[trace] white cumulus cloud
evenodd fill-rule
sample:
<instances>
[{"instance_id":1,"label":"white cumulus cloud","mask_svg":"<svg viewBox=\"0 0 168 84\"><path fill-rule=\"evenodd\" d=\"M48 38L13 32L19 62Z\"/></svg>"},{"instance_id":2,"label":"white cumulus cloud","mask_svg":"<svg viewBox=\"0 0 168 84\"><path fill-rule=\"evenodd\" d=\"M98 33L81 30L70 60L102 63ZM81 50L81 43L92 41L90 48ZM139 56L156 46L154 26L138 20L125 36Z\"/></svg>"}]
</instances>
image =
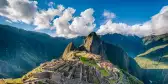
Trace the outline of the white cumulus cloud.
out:
<instances>
[{"instance_id":1,"label":"white cumulus cloud","mask_svg":"<svg viewBox=\"0 0 168 84\"><path fill-rule=\"evenodd\" d=\"M0 8L0 16L3 16L9 19L14 22L23 22L29 24L33 21L33 18L36 12L37 8L37 3L36 1L22 0L1 0L0 3L4 5L1 5Z\"/></svg>"},{"instance_id":2,"label":"white cumulus cloud","mask_svg":"<svg viewBox=\"0 0 168 84\"><path fill-rule=\"evenodd\" d=\"M107 11L106 9L103 14L103 16L107 19L112 19L116 17L115 13Z\"/></svg>"},{"instance_id":3,"label":"white cumulus cloud","mask_svg":"<svg viewBox=\"0 0 168 84\"><path fill-rule=\"evenodd\" d=\"M73 8L69 7L67 8L62 5L58 5L56 6L54 2L50 2L46 5L48 5L48 9L44 10L37 7L38 2L37 1L27 0L0 0L0 16L6 18L5 21L6 21L13 24L13 22L20 22L31 25L36 26L34 29L36 31L44 30L44 29L48 31L49 30L55 31L55 36L58 36L71 38L79 36L85 36L92 32L96 26L95 21L95 19L93 15L95 11L91 8L89 8L80 13L80 15L76 15L76 17L74 14L77 10ZM164 6L160 11L160 12L151 17L151 20L147 21L142 24L129 25L125 23L117 23L113 22L113 19L117 17L116 16L115 13L105 10L103 14L101 15L103 15L105 19L104 24L96 28L99 28L96 32L101 35L107 34L108 33L112 34L113 33L117 33L125 35L136 35L142 37L142 36L146 36L154 34L157 35L161 34L168 33L168 23L167 25L168 19L168 6Z\"/></svg>"},{"instance_id":4,"label":"white cumulus cloud","mask_svg":"<svg viewBox=\"0 0 168 84\"><path fill-rule=\"evenodd\" d=\"M73 17L74 12L75 14L75 9L71 8L68 8L64 10L62 15L58 18L57 18L53 21L54 23L54 28L56 28L56 34L57 36L68 37L74 37L74 33L73 35L72 32L69 28L69 24L70 25L69 21L71 21Z\"/></svg>"},{"instance_id":5,"label":"white cumulus cloud","mask_svg":"<svg viewBox=\"0 0 168 84\"><path fill-rule=\"evenodd\" d=\"M101 35L102 35L110 33L110 34L117 33L125 35L136 35L141 37L143 36L154 35L158 35L166 33L168 33L168 23L167 25L168 19L168 6L164 6L159 13L151 17L153 18L151 20L146 22L142 24L129 25L125 23L118 23L112 22L112 19L107 21L108 22L100 26L100 29L96 32Z\"/></svg>"},{"instance_id":6,"label":"white cumulus cloud","mask_svg":"<svg viewBox=\"0 0 168 84\"><path fill-rule=\"evenodd\" d=\"M94 10L90 8L88 9L83 12L82 11L80 17L75 17L73 20L72 24L69 26L72 31L76 34L80 34L81 36L85 36L89 34L91 32L92 32L96 25L97 24L94 24L95 19L94 18L93 16Z\"/></svg>"},{"instance_id":7,"label":"white cumulus cloud","mask_svg":"<svg viewBox=\"0 0 168 84\"><path fill-rule=\"evenodd\" d=\"M47 9L49 10L42 10L36 13L35 17L34 18L34 25L38 27L35 28L35 30L47 29L50 28L52 23L51 22L54 18L56 16L60 16L61 15L63 10L65 9L62 5L58 5L57 8L58 9L52 8Z\"/></svg>"},{"instance_id":8,"label":"white cumulus cloud","mask_svg":"<svg viewBox=\"0 0 168 84\"><path fill-rule=\"evenodd\" d=\"M58 18L57 17L54 21L54 26L56 29L56 36L61 36L70 38L78 36L83 36L87 35L91 32L92 32L95 27L94 21L95 21L94 17L92 16L94 12L94 10L90 8L85 10L86 11L81 12L80 16L78 17L73 17L74 12L75 14L75 9L71 8L68 8L64 10L63 15Z\"/></svg>"},{"instance_id":9,"label":"white cumulus cloud","mask_svg":"<svg viewBox=\"0 0 168 84\"><path fill-rule=\"evenodd\" d=\"M86 11L81 12L80 16L74 16L73 14L75 13L76 9L70 7L66 8L62 5L57 5L56 9L55 7L55 3L53 2L49 2L48 5L49 8L46 10L41 9L37 10L38 8L37 4L39 3L37 1L23 0L1 0L0 3L0 16L6 17L7 19L6 21L11 23L12 22L22 22L28 24L30 24L36 26L34 29L36 31L44 30L45 29L49 30L54 29L55 31L55 35L53 36L58 36L71 38L73 37L87 35L91 32L92 32L95 27L94 21L95 21L94 17L93 16L94 10L90 8L85 10Z\"/></svg>"}]
</instances>

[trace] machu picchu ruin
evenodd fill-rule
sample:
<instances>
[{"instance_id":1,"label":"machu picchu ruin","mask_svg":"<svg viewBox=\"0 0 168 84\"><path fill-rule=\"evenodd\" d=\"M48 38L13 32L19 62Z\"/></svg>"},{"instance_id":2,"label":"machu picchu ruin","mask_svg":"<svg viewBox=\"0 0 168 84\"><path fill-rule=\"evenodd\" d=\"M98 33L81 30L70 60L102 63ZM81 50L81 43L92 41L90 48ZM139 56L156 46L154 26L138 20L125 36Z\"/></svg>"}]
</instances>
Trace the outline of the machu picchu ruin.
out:
<instances>
[{"instance_id":1,"label":"machu picchu ruin","mask_svg":"<svg viewBox=\"0 0 168 84\"><path fill-rule=\"evenodd\" d=\"M79 47L77 47L72 43L69 44L64 51L63 55L58 59L54 59L48 62L43 63L38 67L26 74L20 78L16 79L4 79L0 80L0 83L5 84L143 84L143 82L128 72L127 69L121 68L123 67L127 67L128 66L124 66L125 63L121 64L123 66L118 65L114 61L114 63L108 60L106 56L108 54L102 50L106 47L103 44L103 40L102 42L96 34L97 33L92 33L85 39L84 44L83 44ZM120 60L115 57L114 60ZM122 53L119 54L122 55ZM126 64L126 65L130 66L127 64ZM116 56L118 55L117 53Z\"/></svg>"}]
</instances>

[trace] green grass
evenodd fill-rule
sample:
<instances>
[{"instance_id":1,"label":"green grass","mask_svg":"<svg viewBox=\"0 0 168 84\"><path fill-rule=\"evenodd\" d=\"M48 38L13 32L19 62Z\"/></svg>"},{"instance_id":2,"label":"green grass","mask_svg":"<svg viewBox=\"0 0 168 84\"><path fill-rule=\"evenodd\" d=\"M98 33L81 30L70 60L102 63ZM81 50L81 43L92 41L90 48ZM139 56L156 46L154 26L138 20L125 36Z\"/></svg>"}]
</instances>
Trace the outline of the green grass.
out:
<instances>
[{"instance_id":1,"label":"green grass","mask_svg":"<svg viewBox=\"0 0 168 84\"><path fill-rule=\"evenodd\" d=\"M102 76L109 76L110 75L104 68L100 68L97 70L99 70Z\"/></svg>"},{"instance_id":2,"label":"green grass","mask_svg":"<svg viewBox=\"0 0 168 84\"><path fill-rule=\"evenodd\" d=\"M168 44L164 44L166 45L162 45L151 48L145 52L141 54L138 55L138 57L147 55L148 54L162 48L166 48L164 47L168 46Z\"/></svg>"},{"instance_id":3,"label":"green grass","mask_svg":"<svg viewBox=\"0 0 168 84\"><path fill-rule=\"evenodd\" d=\"M5 83L8 84L23 84L23 80L27 79L31 80L29 79L33 79L33 74L38 72L42 72L42 68L40 66L38 67L33 70L29 72L25 75L20 78L12 79L4 79Z\"/></svg>"},{"instance_id":4,"label":"green grass","mask_svg":"<svg viewBox=\"0 0 168 84\"><path fill-rule=\"evenodd\" d=\"M42 81L38 81L38 84L43 84L43 82Z\"/></svg>"},{"instance_id":5,"label":"green grass","mask_svg":"<svg viewBox=\"0 0 168 84\"><path fill-rule=\"evenodd\" d=\"M109 76L110 75L104 68L100 68L95 61L96 60L91 60L87 58L83 57L80 57L80 60L85 64L89 66L92 66L97 68L100 72L102 76Z\"/></svg>"},{"instance_id":6,"label":"green grass","mask_svg":"<svg viewBox=\"0 0 168 84\"><path fill-rule=\"evenodd\" d=\"M23 84L23 82L21 78L16 78L18 79L4 79L5 83L8 84Z\"/></svg>"},{"instance_id":7,"label":"green grass","mask_svg":"<svg viewBox=\"0 0 168 84\"><path fill-rule=\"evenodd\" d=\"M144 84L144 83L135 77L129 74L127 71L121 70L122 73L127 76L128 81L129 79L129 84Z\"/></svg>"},{"instance_id":8,"label":"green grass","mask_svg":"<svg viewBox=\"0 0 168 84\"><path fill-rule=\"evenodd\" d=\"M95 61L96 60L91 60L85 57L80 57L80 61L81 61L85 64L89 66L98 67L98 66Z\"/></svg>"},{"instance_id":9,"label":"green grass","mask_svg":"<svg viewBox=\"0 0 168 84\"><path fill-rule=\"evenodd\" d=\"M166 45L162 45L151 48L145 52L141 54L138 55L135 59L137 63L138 63L141 68L148 69L168 69L168 62L166 61L168 58L168 56L166 52L164 54L162 53L164 56L159 56L159 52L158 54L156 53L155 52L160 49L162 49L166 47L168 47L168 44L164 44ZM160 59L163 60L165 61L159 61Z\"/></svg>"},{"instance_id":10,"label":"green grass","mask_svg":"<svg viewBox=\"0 0 168 84\"><path fill-rule=\"evenodd\" d=\"M43 70L41 66L40 66L36 68L26 74L27 75L22 76L23 81L24 80L29 79L29 80L33 79L33 74L36 73L44 71Z\"/></svg>"},{"instance_id":11,"label":"green grass","mask_svg":"<svg viewBox=\"0 0 168 84\"><path fill-rule=\"evenodd\" d=\"M168 65L162 62L155 61L147 58L141 57L136 57L135 59L138 64L141 68L148 69L168 69Z\"/></svg>"}]
</instances>

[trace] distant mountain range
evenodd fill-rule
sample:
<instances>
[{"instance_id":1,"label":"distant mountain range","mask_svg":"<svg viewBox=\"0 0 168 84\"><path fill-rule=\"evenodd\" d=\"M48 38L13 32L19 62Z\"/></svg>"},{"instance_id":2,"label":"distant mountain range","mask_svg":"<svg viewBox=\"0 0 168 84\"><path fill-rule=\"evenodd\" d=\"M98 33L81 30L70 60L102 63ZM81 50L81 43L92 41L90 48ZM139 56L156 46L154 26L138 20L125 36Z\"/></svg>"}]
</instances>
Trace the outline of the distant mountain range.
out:
<instances>
[{"instance_id":1,"label":"distant mountain range","mask_svg":"<svg viewBox=\"0 0 168 84\"><path fill-rule=\"evenodd\" d=\"M134 57L132 58L137 57L135 56L143 52L145 48L143 42L142 38L141 38L137 36L126 36L119 34L115 34L117 33L113 34L108 34L101 36L101 39L105 41L106 42L119 46L127 52L129 56Z\"/></svg>"},{"instance_id":2,"label":"distant mountain range","mask_svg":"<svg viewBox=\"0 0 168 84\"><path fill-rule=\"evenodd\" d=\"M64 49L69 42L73 42L77 45L80 45L83 41L84 37L79 37L71 39L68 39L60 37L51 37L48 35L43 33L28 31L5 25L0 25L0 67L4 67L2 68L0 68L0 77L19 77L25 73L29 71L33 68L37 66L41 63L52 59L53 58L59 58L59 57L62 53ZM134 44L135 45L142 43L137 40L141 39L137 37L128 37L117 34L113 34L115 35L106 35L101 37L101 39L113 44L121 46L123 49L129 52L128 54L133 57L136 56L139 51L137 51L137 50L130 47L126 47L126 46ZM137 39L136 41L134 40L130 40L132 39L130 38ZM135 50L135 53L130 52L133 50ZM126 41L129 41L127 45Z\"/></svg>"},{"instance_id":3,"label":"distant mountain range","mask_svg":"<svg viewBox=\"0 0 168 84\"><path fill-rule=\"evenodd\" d=\"M118 34L106 34L108 35L99 36L100 38L103 42L102 43L98 40L94 41L94 43L95 49L92 49L92 53L96 54L103 55L110 60L113 64L118 65L122 69L128 70L129 72L130 73L139 78L145 82L145 84L159 84L157 83L163 84L167 82L168 82L168 76L165 74L168 74L168 52L168 34L158 35L154 35L141 38L136 36L126 36ZM38 66L42 63L52 60L54 58L60 58L65 48L68 44L68 43L72 42L77 46L81 46L80 48L82 50L84 46L89 50L91 49L86 47L88 45L81 45L84 40L87 43L85 40L89 37L79 37L71 39L68 39L60 37L51 37L48 35L43 33L28 31L5 25L0 25L0 78L15 78L20 77L24 74L30 71L34 68ZM116 46L120 47L122 51L116 49L118 48L114 49L110 47L114 47ZM125 53L125 55L120 55L121 53ZM126 67L127 62L130 65ZM122 57L126 55L125 59ZM116 57L113 56L115 53ZM92 42L92 40L89 42L88 43ZM103 44L103 46L99 45ZM141 76L139 75L142 74Z\"/></svg>"},{"instance_id":4,"label":"distant mountain range","mask_svg":"<svg viewBox=\"0 0 168 84\"><path fill-rule=\"evenodd\" d=\"M134 60L134 59L128 56L125 51L124 51L119 47L112 44L107 44L109 43L104 42L97 36L95 32L92 32L85 38L84 43L77 47L75 46L73 42L69 43L67 47L65 49L63 54L60 59L53 59L52 61L41 64L38 68L36 68L20 78L16 79L8 79L0 80L0 83L4 84L7 83L32 84L36 83L41 84L145 84L133 75L140 76L139 72L135 71L140 68L139 67ZM110 58L111 62L108 60ZM132 72L136 72L137 73L132 73Z\"/></svg>"},{"instance_id":5,"label":"distant mountain range","mask_svg":"<svg viewBox=\"0 0 168 84\"><path fill-rule=\"evenodd\" d=\"M40 63L45 62L54 58L59 58L59 57L63 52L64 49L69 42L73 42L78 45L79 44L83 41L82 40L81 38L67 39L59 37L51 37L48 35L41 33L33 32L15 28L10 26L2 25L0 25L0 78L5 77L5 78L14 77L19 77L31 70L40 64Z\"/></svg>"},{"instance_id":6,"label":"distant mountain range","mask_svg":"<svg viewBox=\"0 0 168 84\"><path fill-rule=\"evenodd\" d=\"M136 61L140 66L142 68L146 71L143 73L147 76L144 76L148 79L146 80L150 80L151 84L166 84L168 81L168 74L167 76L168 72L168 34L165 34L161 35L156 35L148 36L143 38L143 42L145 46L145 48L146 50L142 53L138 55L135 58Z\"/></svg>"}]
</instances>

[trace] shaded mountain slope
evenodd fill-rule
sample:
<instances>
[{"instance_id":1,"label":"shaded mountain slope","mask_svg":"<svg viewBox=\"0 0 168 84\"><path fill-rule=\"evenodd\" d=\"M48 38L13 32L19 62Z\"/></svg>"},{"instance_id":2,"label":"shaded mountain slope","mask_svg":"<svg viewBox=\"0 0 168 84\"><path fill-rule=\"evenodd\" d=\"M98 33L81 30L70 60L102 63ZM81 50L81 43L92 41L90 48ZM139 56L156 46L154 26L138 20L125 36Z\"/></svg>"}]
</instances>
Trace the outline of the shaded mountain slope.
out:
<instances>
[{"instance_id":1,"label":"shaded mountain slope","mask_svg":"<svg viewBox=\"0 0 168 84\"><path fill-rule=\"evenodd\" d=\"M101 40L99 36L95 35L97 34L93 32L87 36L84 42L83 47L86 49L83 49L94 54L100 55L101 57L101 58L105 59L109 59L112 63L122 69L127 71L133 75L141 79L142 80L143 80L142 77L141 73L143 72L139 66L134 60L133 58L129 57L125 51L121 48L115 45L107 43Z\"/></svg>"},{"instance_id":2,"label":"shaded mountain slope","mask_svg":"<svg viewBox=\"0 0 168 84\"><path fill-rule=\"evenodd\" d=\"M64 49L69 42L73 42L77 44L78 45L81 43L82 39L80 38L69 39L61 38L58 37L54 38L42 33L27 31L9 26L4 25L0 25L0 75L1 73L0 78L12 77L19 77L24 74L31 70L35 67L39 65L41 63L50 60L54 58L59 58L59 57L63 52Z\"/></svg>"},{"instance_id":3,"label":"shaded mountain slope","mask_svg":"<svg viewBox=\"0 0 168 84\"><path fill-rule=\"evenodd\" d=\"M166 84L168 81L167 82L168 78L168 75L167 77L168 71L168 34L164 34L162 35L156 35L144 37L143 40L143 41L146 49L147 50L142 53L136 56L138 57L135 58L136 62L140 65L140 67L144 69L144 77L147 79L145 80L150 80L150 83L153 84Z\"/></svg>"},{"instance_id":4,"label":"shaded mountain slope","mask_svg":"<svg viewBox=\"0 0 168 84\"><path fill-rule=\"evenodd\" d=\"M129 56L134 57L132 58L137 57L135 56L143 52L145 48L143 43L142 38L135 36L126 36L119 34L107 34L102 36L101 35L101 39L108 43L116 45L120 47L125 51L127 52Z\"/></svg>"},{"instance_id":5,"label":"shaded mountain slope","mask_svg":"<svg viewBox=\"0 0 168 84\"><path fill-rule=\"evenodd\" d=\"M1 80L1 83L19 83L23 84L21 83L27 84L34 83L57 84L82 84L80 83L85 84L143 84L143 82L142 82L135 77L131 75L124 70L122 70L115 65L114 65L107 60L102 56L97 54L92 53L93 51L89 51L86 49L81 50L81 48L75 48L75 46L71 42L66 48L64 51L64 55L63 53L62 58L58 59L59 60L54 59L50 62L47 62L42 64L38 67L25 75L21 78L17 79L9 79ZM86 44L88 39L86 39L85 42ZM91 49L91 45L86 47L90 47ZM94 50L94 47L92 45L93 49Z\"/></svg>"},{"instance_id":6,"label":"shaded mountain slope","mask_svg":"<svg viewBox=\"0 0 168 84\"><path fill-rule=\"evenodd\" d=\"M168 69L168 44L163 45L154 47L139 55L135 58L141 67L148 69Z\"/></svg>"},{"instance_id":7,"label":"shaded mountain slope","mask_svg":"<svg viewBox=\"0 0 168 84\"><path fill-rule=\"evenodd\" d=\"M163 45L168 43L168 34L166 33L167 34L157 35L147 36L142 38L143 40L144 45L146 46L146 49L149 49L156 46Z\"/></svg>"},{"instance_id":8,"label":"shaded mountain slope","mask_svg":"<svg viewBox=\"0 0 168 84\"><path fill-rule=\"evenodd\" d=\"M27 31L13 27L4 25L0 25L0 56L0 66L4 68L0 68L0 78L17 77L19 77L25 73L26 73L31 70L35 67L39 65L41 63L52 59L53 58L59 58L61 54L62 54L64 49L69 42L74 42L76 46L77 45L80 45L84 38L80 37L72 39L67 39L59 37L56 37L54 38L42 33ZM98 37L91 39L90 40L90 41L94 40L93 44L90 44L95 48L91 49L93 53L102 55L107 58L106 53L106 46L105 46L103 41L99 41L102 40ZM85 45L85 48L82 44L78 49L84 50L87 45ZM86 48L86 50L91 50L88 48ZM108 42L108 38L103 40L107 40ZM112 55L109 55L109 59L111 56ZM112 42L115 41L114 39Z\"/></svg>"},{"instance_id":9,"label":"shaded mountain slope","mask_svg":"<svg viewBox=\"0 0 168 84\"><path fill-rule=\"evenodd\" d=\"M138 55L137 56L135 59L142 68L149 69L168 69L168 55L167 57L168 53L168 34L162 34L164 35L150 36L144 37L143 40L144 43L146 48L146 51Z\"/></svg>"}]
</instances>

